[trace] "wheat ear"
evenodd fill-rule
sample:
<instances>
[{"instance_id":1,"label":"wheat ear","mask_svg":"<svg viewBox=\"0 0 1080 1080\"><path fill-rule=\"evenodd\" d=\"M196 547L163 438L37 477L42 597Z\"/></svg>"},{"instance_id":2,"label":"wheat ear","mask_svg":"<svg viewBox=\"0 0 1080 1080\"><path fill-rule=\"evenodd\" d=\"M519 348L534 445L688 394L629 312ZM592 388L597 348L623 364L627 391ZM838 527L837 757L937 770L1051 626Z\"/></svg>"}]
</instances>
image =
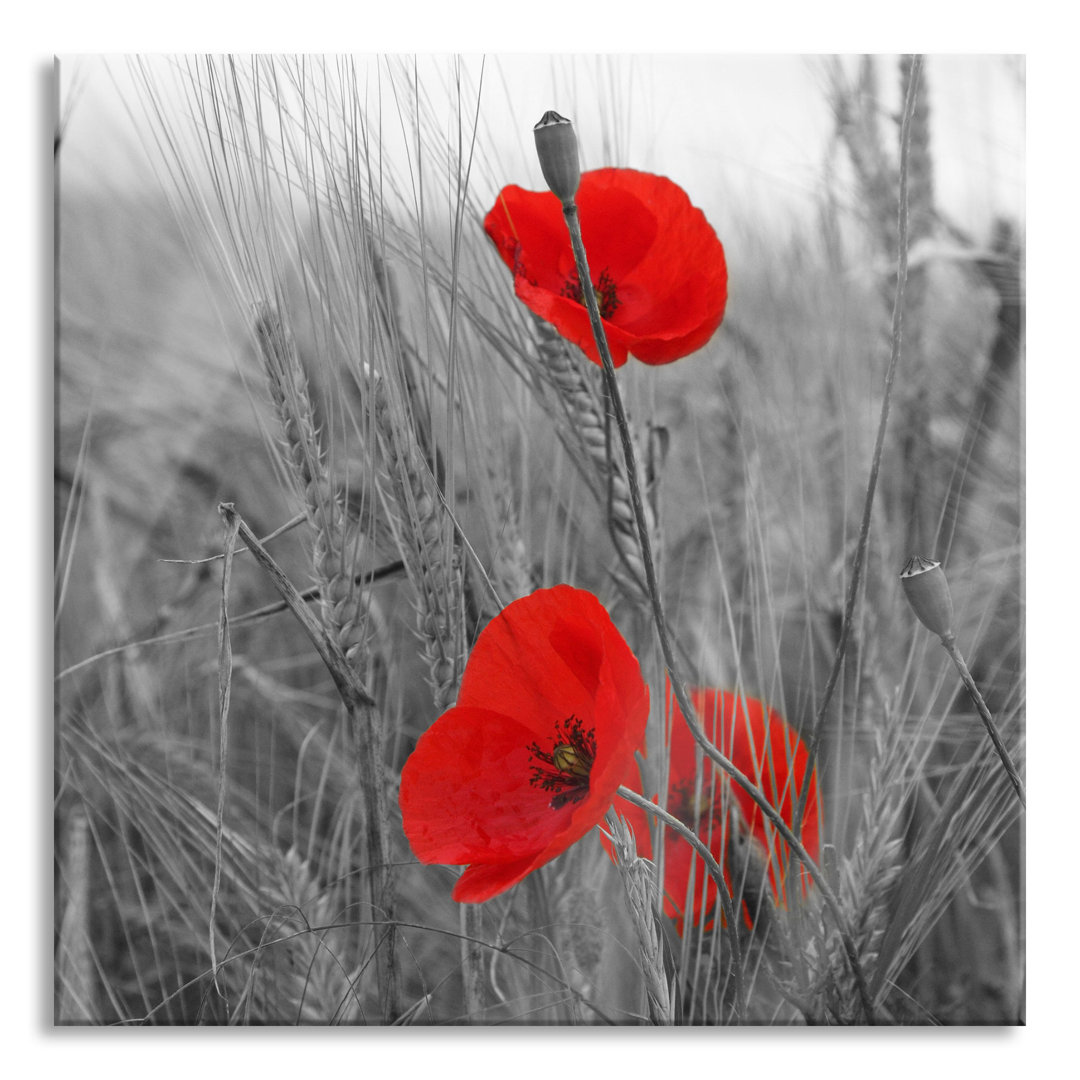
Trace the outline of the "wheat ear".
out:
<instances>
[{"instance_id":1,"label":"wheat ear","mask_svg":"<svg viewBox=\"0 0 1080 1080\"><path fill-rule=\"evenodd\" d=\"M313 565L319 582L323 619L347 660L355 667L365 649L363 606L348 554L351 525L328 478L305 375L292 337L276 309L262 304L257 312L256 333L267 372L270 392L280 424L282 451L300 490L314 535ZM364 807L372 916L392 924L393 905L392 861L389 854L389 818L383 762L384 735L381 714L369 701L353 702L348 708L357 754ZM386 948L377 948L377 972L389 1017L398 1013L393 927L386 936Z\"/></svg>"},{"instance_id":2,"label":"wheat ear","mask_svg":"<svg viewBox=\"0 0 1080 1080\"><path fill-rule=\"evenodd\" d=\"M376 431L399 515L398 545L416 600L418 633L426 659L436 710L442 712L454 701L464 667L465 651L464 598L462 561L454 525L408 424L400 420L393 407L386 384L379 374L369 371L367 384L373 400Z\"/></svg>"},{"instance_id":3,"label":"wheat ear","mask_svg":"<svg viewBox=\"0 0 1080 1080\"><path fill-rule=\"evenodd\" d=\"M372 274L372 292L393 369L398 372L409 407L395 412L385 380L367 365L357 375L357 386L368 388L372 396L375 429L398 513L397 542L415 597L418 634L428 669L428 678L436 710L441 713L455 701L465 661L465 593L466 583L457 533L449 513L444 509L437 479L443 475L430 429L430 405L413 368L415 352L406 346L394 275L370 235L363 246ZM482 955L478 944L482 934L482 917L477 905L462 904L459 913L464 1004L467 1016L478 1021L483 1014L485 999ZM491 589L477 588L472 594L487 599ZM497 612L484 610L481 614L491 617Z\"/></svg>"},{"instance_id":4,"label":"wheat ear","mask_svg":"<svg viewBox=\"0 0 1080 1080\"><path fill-rule=\"evenodd\" d=\"M529 594L536 586L521 529L521 522L512 486L501 463L488 460L487 469L494 493L495 522L490 579L497 594L506 603ZM491 589L476 590L482 598L490 597Z\"/></svg>"},{"instance_id":5,"label":"wheat ear","mask_svg":"<svg viewBox=\"0 0 1080 1080\"><path fill-rule=\"evenodd\" d=\"M265 303L257 308L255 330L268 378L268 386L279 423L279 445L302 496L305 513L313 532L313 564L319 585L323 620L333 631L344 654L352 661L359 660L364 649L364 612L349 556L357 540L340 500L330 483L306 377L292 336L277 310Z\"/></svg>"},{"instance_id":6,"label":"wheat ear","mask_svg":"<svg viewBox=\"0 0 1080 1080\"><path fill-rule=\"evenodd\" d=\"M576 462L589 486L605 509L609 533L626 572L622 577L640 600L647 596L646 576L625 462L617 450L617 439L604 406L604 396L600 374L581 354L576 355L549 323L534 317L535 337L541 376L557 393L564 419L564 439L576 453ZM650 503L644 502L643 507L653 550L657 549L659 541L656 515ZM639 448L635 458L639 490L646 489L645 475L637 464L642 458Z\"/></svg>"},{"instance_id":7,"label":"wheat ear","mask_svg":"<svg viewBox=\"0 0 1080 1080\"><path fill-rule=\"evenodd\" d=\"M672 994L668 984L656 914L652 904L655 885L652 863L638 856L633 832L625 821L612 811L607 815L607 825L616 859L616 864L623 883L631 919L638 939L641 968L644 978L650 1021L657 1025L672 1025L674 1018Z\"/></svg>"},{"instance_id":8,"label":"wheat ear","mask_svg":"<svg viewBox=\"0 0 1080 1080\"><path fill-rule=\"evenodd\" d=\"M850 917L852 932L860 961L867 970L874 970L888 922L890 894L900 875L903 839L898 823L903 786L898 780L904 767L897 756L906 736L903 725L888 715L884 723L875 726L873 754L868 767L868 792L862 803L858 833L851 847L851 855L840 865L839 900ZM857 1019L858 1006L857 987L843 960L842 947L834 927L821 927L821 932L810 936L805 948L805 959L812 974L812 987L821 1000L824 1012L850 1024Z\"/></svg>"}]
</instances>

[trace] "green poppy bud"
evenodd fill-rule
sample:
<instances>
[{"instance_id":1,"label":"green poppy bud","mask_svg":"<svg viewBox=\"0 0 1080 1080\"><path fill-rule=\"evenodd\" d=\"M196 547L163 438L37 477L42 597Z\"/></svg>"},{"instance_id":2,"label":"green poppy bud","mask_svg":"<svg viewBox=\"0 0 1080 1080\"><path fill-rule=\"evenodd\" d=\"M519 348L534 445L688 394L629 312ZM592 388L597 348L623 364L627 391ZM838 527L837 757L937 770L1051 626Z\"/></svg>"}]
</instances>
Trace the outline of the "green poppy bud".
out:
<instances>
[{"instance_id":1,"label":"green poppy bud","mask_svg":"<svg viewBox=\"0 0 1080 1080\"><path fill-rule=\"evenodd\" d=\"M534 134L538 156L544 178L552 192L565 204L572 202L580 182L580 167L577 140L572 121L549 109L534 127Z\"/></svg>"},{"instance_id":2,"label":"green poppy bud","mask_svg":"<svg viewBox=\"0 0 1080 1080\"><path fill-rule=\"evenodd\" d=\"M945 575L940 563L915 554L905 565L900 577L906 596L918 619L931 631L941 637L951 633L953 620L953 606L950 592Z\"/></svg>"}]
</instances>

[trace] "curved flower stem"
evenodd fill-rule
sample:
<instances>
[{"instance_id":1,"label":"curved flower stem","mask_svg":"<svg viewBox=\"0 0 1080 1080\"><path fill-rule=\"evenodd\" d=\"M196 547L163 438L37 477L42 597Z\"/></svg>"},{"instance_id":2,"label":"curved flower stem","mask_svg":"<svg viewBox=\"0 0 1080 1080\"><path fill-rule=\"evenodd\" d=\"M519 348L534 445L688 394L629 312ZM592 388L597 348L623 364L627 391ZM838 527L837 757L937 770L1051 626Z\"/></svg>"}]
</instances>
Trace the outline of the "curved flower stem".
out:
<instances>
[{"instance_id":1,"label":"curved flower stem","mask_svg":"<svg viewBox=\"0 0 1080 1080\"><path fill-rule=\"evenodd\" d=\"M955 642L955 636L951 631L941 636L941 642L957 668L963 683L974 703L1022 806L1026 807L1026 795L1024 785L1008 752L990 712Z\"/></svg>"},{"instance_id":2,"label":"curved flower stem","mask_svg":"<svg viewBox=\"0 0 1080 1080\"><path fill-rule=\"evenodd\" d=\"M885 381L880 417L855 553L849 581L840 633L833 662L815 718L808 746L807 765L793 820L794 832L801 835L801 827L809 794L810 783L820 746L825 720L841 671L849 637L868 544L873 505L889 415L892 389L901 354L903 304L908 268L908 168L911 139L911 125L915 110L916 89L920 80L922 55L915 55L912 59L906 99L901 121L898 193L897 278L892 317L891 350Z\"/></svg>"},{"instance_id":3,"label":"curved flower stem","mask_svg":"<svg viewBox=\"0 0 1080 1080\"><path fill-rule=\"evenodd\" d=\"M717 887L727 925L731 930L731 945L735 986L736 1012L739 1017L744 1016L746 1008L745 991L743 983L742 958L732 897L723 876L722 869L706 844L686 825L664 808L624 786L620 786L616 793L628 802L657 817L689 843L703 859L707 870Z\"/></svg>"},{"instance_id":4,"label":"curved flower stem","mask_svg":"<svg viewBox=\"0 0 1080 1080\"><path fill-rule=\"evenodd\" d=\"M629 427L590 275L581 232L578 208L572 199L563 203L563 214L568 228L583 295L593 334L601 357L605 380L614 411L626 462L632 507L637 526L648 590L662 652L674 694L684 718L695 740L710 759L733 778L750 796L804 864L819 888L836 921L854 976L868 1023L874 1023L872 1006L852 935L836 898L817 865L758 787L711 743L697 719L675 658L657 581L642 498L638 483L637 462Z\"/></svg>"},{"instance_id":5,"label":"curved flower stem","mask_svg":"<svg viewBox=\"0 0 1080 1080\"><path fill-rule=\"evenodd\" d=\"M482 938L482 920L478 905L465 903L460 905L459 922L461 933L461 949L463 996L466 1014L471 1023L480 1023L484 1013L484 980L482 960L476 942Z\"/></svg>"}]
</instances>

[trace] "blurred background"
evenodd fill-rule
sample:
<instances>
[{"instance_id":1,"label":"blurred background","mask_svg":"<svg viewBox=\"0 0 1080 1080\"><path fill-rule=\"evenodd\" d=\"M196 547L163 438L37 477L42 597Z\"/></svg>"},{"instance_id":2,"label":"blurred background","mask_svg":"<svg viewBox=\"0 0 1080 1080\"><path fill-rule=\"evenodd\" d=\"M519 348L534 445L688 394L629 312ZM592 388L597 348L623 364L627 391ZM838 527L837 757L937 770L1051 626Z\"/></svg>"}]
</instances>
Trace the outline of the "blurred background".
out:
<instances>
[{"instance_id":1,"label":"blurred background","mask_svg":"<svg viewBox=\"0 0 1080 1080\"><path fill-rule=\"evenodd\" d=\"M638 168L677 177L713 221L726 204L743 206L750 200L759 224L813 213L823 182L850 180L850 167L837 151L836 117L829 100L839 72L854 84L863 61L860 56L700 55L551 56L523 54L461 57L454 65L431 55L410 60L450 138L454 133L453 100L460 94L481 108L493 158L503 163L506 181L537 188L540 178L531 142L531 127L548 107L573 117L580 131L585 168L631 159ZM985 235L997 215L1025 221L1026 68L1023 56L931 55L925 64L934 118L930 135L938 206L959 228ZM148 119L138 86L124 57L63 56L60 65L60 100L65 139L64 180L70 195L87 188L133 192L156 187L146 149ZM871 60L882 114L897 116L901 103L894 55L877 55ZM361 59L366 103L393 102L392 83L374 58ZM141 62L164 72L177 62L148 56ZM174 85L174 107L183 110L183 90L165 76L162 86ZM396 145L388 124L388 147Z\"/></svg>"}]
</instances>

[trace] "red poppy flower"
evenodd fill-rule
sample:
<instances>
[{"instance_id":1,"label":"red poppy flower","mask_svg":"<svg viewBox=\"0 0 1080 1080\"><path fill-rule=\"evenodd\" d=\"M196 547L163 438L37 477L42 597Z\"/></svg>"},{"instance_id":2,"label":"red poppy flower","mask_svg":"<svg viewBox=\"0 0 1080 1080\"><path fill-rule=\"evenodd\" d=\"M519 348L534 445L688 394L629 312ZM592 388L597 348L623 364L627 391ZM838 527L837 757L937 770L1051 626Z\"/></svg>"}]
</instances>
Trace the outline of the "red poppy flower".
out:
<instances>
[{"instance_id":1,"label":"red poppy flower","mask_svg":"<svg viewBox=\"0 0 1080 1080\"><path fill-rule=\"evenodd\" d=\"M583 173L576 197L590 271L615 367L625 364L628 352L647 364L664 364L690 354L707 343L722 321L727 297L727 271L723 248L712 227L679 186L665 177L628 169L608 168ZM502 190L483 224L505 263L513 270L517 297L599 365L600 358L594 342L559 198L550 192L530 192L511 184Z\"/></svg>"},{"instance_id":2,"label":"red poppy flower","mask_svg":"<svg viewBox=\"0 0 1080 1080\"><path fill-rule=\"evenodd\" d=\"M669 688L668 715L673 715L667 809L696 832L724 869L725 881L732 888L731 860L726 857L734 845L740 845L744 858L748 850L765 863L773 897L782 906L786 897L784 878L790 850L745 791L709 766L704 769L696 816L694 798L699 751ZM806 772L807 750L799 738L778 714L757 700L720 690L690 688L691 699L708 737L743 773L755 782L789 826ZM692 863L694 872L693 922L697 924L711 913L716 900L716 887L690 845L669 830L665 840L665 913L676 918L681 932ZM821 822L816 776L812 776L801 833L802 844L815 860L819 857ZM640 855L652 858L649 824L645 812L622 801L618 808L634 830ZM753 926L753 912L748 891L744 893L744 920ZM733 795L741 820L733 820L727 808ZM811 880L803 868L802 879L804 892ZM746 875L736 874L736 894ZM753 841L748 845L742 830L748 828ZM636 777L626 785L640 791Z\"/></svg>"},{"instance_id":3,"label":"red poppy flower","mask_svg":"<svg viewBox=\"0 0 1080 1080\"><path fill-rule=\"evenodd\" d=\"M602 819L643 741L650 698L636 658L598 600L588 592L561 585L514 601L482 631L468 659L457 702L420 738L401 775L400 800L405 832L416 857L423 863L470 864L453 889L454 900L479 903L501 893L572 845Z\"/></svg>"}]
</instances>

